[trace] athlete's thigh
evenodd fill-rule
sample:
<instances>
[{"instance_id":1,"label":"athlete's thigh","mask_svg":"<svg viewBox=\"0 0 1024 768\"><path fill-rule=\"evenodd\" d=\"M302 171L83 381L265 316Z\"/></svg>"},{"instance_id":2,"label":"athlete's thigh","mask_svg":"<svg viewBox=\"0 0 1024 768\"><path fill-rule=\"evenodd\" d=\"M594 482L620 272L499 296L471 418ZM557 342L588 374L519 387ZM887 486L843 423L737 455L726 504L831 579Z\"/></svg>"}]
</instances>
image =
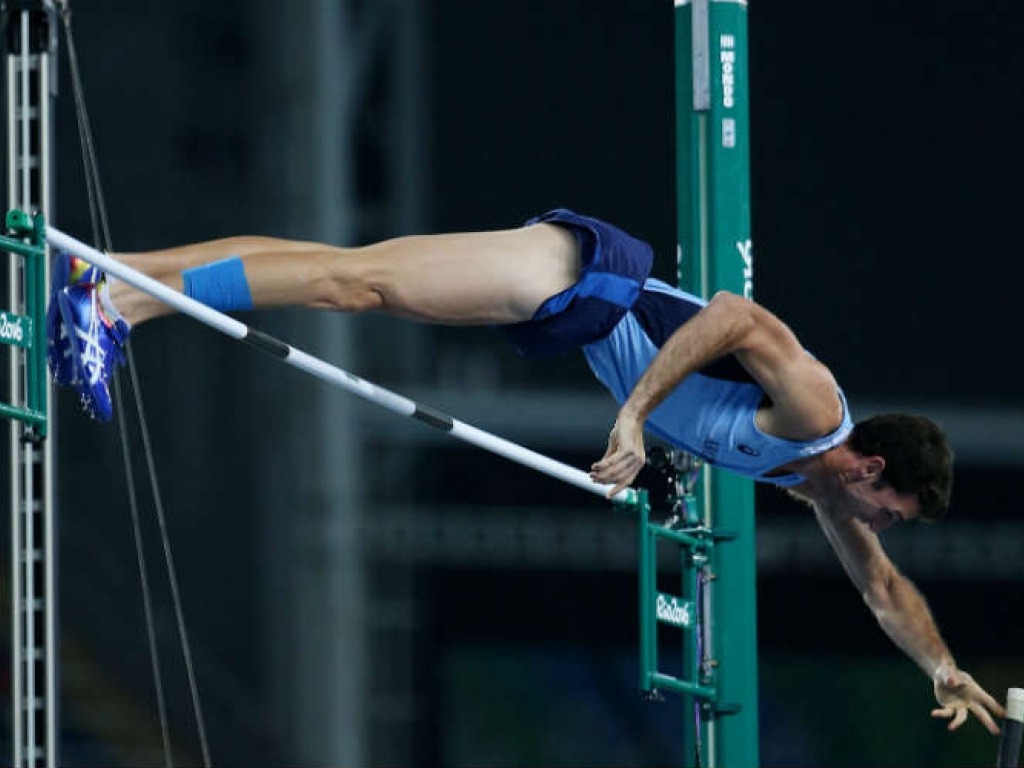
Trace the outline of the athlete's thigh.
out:
<instances>
[{"instance_id":1,"label":"athlete's thigh","mask_svg":"<svg viewBox=\"0 0 1024 768\"><path fill-rule=\"evenodd\" d=\"M529 320L546 299L571 286L579 278L580 254L575 237L565 228L550 224L538 224L511 230L402 237L360 249L366 278L383 297L382 311L419 320L449 324L504 324Z\"/></svg>"}]
</instances>

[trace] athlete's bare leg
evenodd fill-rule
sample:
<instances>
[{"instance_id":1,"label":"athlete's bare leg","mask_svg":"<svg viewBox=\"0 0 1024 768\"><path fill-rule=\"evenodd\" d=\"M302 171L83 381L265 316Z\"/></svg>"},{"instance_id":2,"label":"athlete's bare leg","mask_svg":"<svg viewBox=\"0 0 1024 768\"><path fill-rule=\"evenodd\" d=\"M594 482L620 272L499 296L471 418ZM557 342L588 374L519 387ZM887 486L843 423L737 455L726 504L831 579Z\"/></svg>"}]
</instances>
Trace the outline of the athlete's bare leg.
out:
<instances>
[{"instance_id":1,"label":"athlete's bare leg","mask_svg":"<svg viewBox=\"0 0 1024 768\"><path fill-rule=\"evenodd\" d=\"M241 257L255 308L294 305L331 309L342 312L380 311L421 321L460 325L513 323L529 319L544 300L572 285L579 276L580 255L576 240L567 229L553 224L539 224L512 230L402 237L359 248L339 248L321 244L260 237L235 237L149 253L115 254L117 259L181 292L184 286L181 271L235 255ZM134 325L173 312L171 308L118 280L111 287L111 300L128 322Z\"/></svg>"}]
</instances>

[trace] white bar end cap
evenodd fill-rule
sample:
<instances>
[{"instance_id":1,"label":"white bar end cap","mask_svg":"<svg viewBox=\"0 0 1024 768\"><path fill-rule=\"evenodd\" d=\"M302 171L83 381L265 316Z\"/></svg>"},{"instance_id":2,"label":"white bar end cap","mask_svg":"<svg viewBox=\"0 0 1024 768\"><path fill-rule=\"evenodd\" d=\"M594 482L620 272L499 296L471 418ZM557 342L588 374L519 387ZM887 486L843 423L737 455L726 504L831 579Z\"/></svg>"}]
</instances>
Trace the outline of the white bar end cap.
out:
<instances>
[{"instance_id":1,"label":"white bar end cap","mask_svg":"<svg viewBox=\"0 0 1024 768\"><path fill-rule=\"evenodd\" d=\"M1007 704L1006 706L1007 718L1015 720L1019 722L1024 722L1024 688L1009 688L1007 692Z\"/></svg>"}]
</instances>

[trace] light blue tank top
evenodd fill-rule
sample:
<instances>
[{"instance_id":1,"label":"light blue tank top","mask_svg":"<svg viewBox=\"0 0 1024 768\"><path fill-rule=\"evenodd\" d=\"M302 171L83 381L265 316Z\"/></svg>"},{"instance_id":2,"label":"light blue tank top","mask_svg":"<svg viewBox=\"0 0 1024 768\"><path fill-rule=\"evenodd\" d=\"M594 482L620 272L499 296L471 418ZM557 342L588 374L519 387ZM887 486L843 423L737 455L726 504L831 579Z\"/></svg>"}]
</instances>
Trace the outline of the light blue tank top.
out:
<instances>
[{"instance_id":1,"label":"light blue tank top","mask_svg":"<svg viewBox=\"0 0 1024 768\"><path fill-rule=\"evenodd\" d=\"M766 393L756 384L718 379L695 373L683 380L651 414L646 423L646 428L672 444L704 459L713 465L756 480L786 487L797 485L806 479L796 473L767 478L764 474L794 460L820 454L844 442L853 426L844 394L838 391L843 408L842 424L830 435L808 442L787 440L766 434L757 427L755 417ZM621 404L627 399L636 383L659 352L631 311L619 322L607 337L582 347L590 368ZM655 280L648 280L644 289L675 294L688 301L706 302Z\"/></svg>"}]
</instances>

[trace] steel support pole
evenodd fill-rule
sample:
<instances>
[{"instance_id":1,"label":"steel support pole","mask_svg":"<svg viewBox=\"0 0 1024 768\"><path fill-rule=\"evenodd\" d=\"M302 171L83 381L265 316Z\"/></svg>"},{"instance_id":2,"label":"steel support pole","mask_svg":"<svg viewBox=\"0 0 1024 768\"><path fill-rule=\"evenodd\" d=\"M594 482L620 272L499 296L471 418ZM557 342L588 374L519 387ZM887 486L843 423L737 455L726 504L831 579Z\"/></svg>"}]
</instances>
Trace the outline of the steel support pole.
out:
<instances>
[{"instance_id":1,"label":"steel support pole","mask_svg":"<svg viewBox=\"0 0 1024 768\"><path fill-rule=\"evenodd\" d=\"M12 603L12 761L15 766L55 766L58 761L56 548L54 498L55 458L52 415L43 441L22 423L12 421L9 427ZM8 200L27 211L50 215L52 198L52 108L56 87L56 13L52 0L4 0L0 7L4 53ZM41 360L32 372L19 356L11 355L8 371L7 401L21 407L40 398L53 400ZM48 265L44 264L41 276L28 273L29 265L13 257L9 262L7 309L24 314L28 298L23 287L48 282Z\"/></svg>"},{"instance_id":2,"label":"steel support pole","mask_svg":"<svg viewBox=\"0 0 1024 768\"><path fill-rule=\"evenodd\" d=\"M675 0L678 274L681 288L708 297L721 289L752 297L747 58L747 0ZM712 709L706 740L709 745L706 765L751 767L758 764L755 523L752 482L706 469L698 497L702 498L704 519L710 527L738 531L738 538L715 548L712 568L717 578L709 584L711 615L706 617L706 645L716 666L718 702ZM687 759L692 759L692 741L688 742ZM739 705L739 712L730 713L730 705Z\"/></svg>"}]
</instances>

